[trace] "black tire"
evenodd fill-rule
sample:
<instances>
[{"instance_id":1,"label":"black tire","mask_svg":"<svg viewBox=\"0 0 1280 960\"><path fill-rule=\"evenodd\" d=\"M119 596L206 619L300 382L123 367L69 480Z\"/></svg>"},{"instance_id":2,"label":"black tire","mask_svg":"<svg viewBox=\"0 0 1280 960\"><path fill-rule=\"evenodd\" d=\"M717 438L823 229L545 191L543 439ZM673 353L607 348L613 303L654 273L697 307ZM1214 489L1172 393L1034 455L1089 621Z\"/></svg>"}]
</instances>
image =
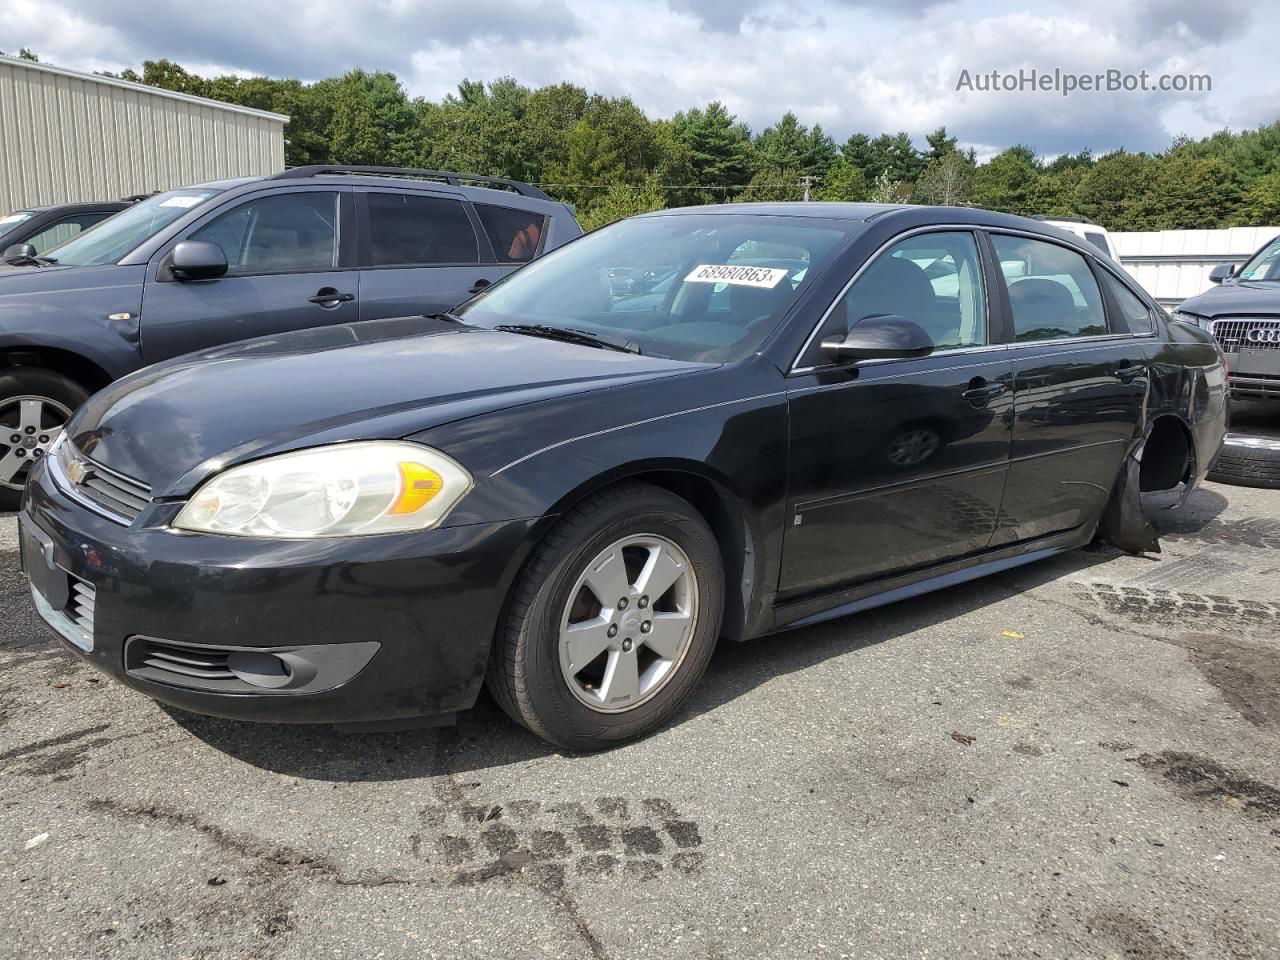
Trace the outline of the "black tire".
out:
<instances>
[{"instance_id":1,"label":"black tire","mask_svg":"<svg viewBox=\"0 0 1280 960\"><path fill-rule=\"evenodd\" d=\"M719 634L724 598L723 562L715 537L705 521L688 502L669 492L647 484L626 483L592 496L562 517L535 550L510 595L485 679L492 696L510 717L553 744L572 750L600 750L638 738L664 724L687 698L707 667ZM561 669L559 651L560 619L569 601L569 593L590 562L609 545L633 535L658 536L674 543L688 556L697 584L698 616L686 651L666 682L650 698L623 712L605 713L592 709L571 692Z\"/></svg>"},{"instance_id":2,"label":"black tire","mask_svg":"<svg viewBox=\"0 0 1280 960\"><path fill-rule=\"evenodd\" d=\"M89 393L79 384L56 372L36 367L13 367L0 369L0 419L8 420L5 410L6 402L18 397L30 396L50 401L73 412L88 399ZM17 510L21 498L21 490L0 482L0 510ZM9 454L12 445L10 432L0 425L0 459Z\"/></svg>"},{"instance_id":3,"label":"black tire","mask_svg":"<svg viewBox=\"0 0 1280 960\"><path fill-rule=\"evenodd\" d=\"M1258 436L1231 434L1227 439L1217 460L1208 475L1208 479L1228 484L1271 489L1280 488L1280 439Z\"/></svg>"}]
</instances>

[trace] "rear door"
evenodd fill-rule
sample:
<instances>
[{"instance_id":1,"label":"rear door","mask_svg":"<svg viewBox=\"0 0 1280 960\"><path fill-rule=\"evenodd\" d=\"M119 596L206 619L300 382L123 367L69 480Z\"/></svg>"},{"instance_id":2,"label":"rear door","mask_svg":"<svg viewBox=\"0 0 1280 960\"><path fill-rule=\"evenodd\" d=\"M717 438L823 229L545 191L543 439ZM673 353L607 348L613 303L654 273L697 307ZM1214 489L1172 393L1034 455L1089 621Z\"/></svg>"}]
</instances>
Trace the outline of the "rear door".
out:
<instances>
[{"instance_id":1,"label":"rear door","mask_svg":"<svg viewBox=\"0 0 1280 960\"><path fill-rule=\"evenodd\" d=\"M784 540L780 591L783 601L827 593L891 574L924 567L985 549L995 528L1009 460L1011 394L1009 357L988 314L991 266L973 232L953 229L920 233L897 242L868 266L829 313L787 380L791 423L789 517ZM922 324L937 344L932 355L918 359L832 364L817 347L824 337L841 335L865 316L894 313Z\"/></svg>"},{"instance_id":2,"label":"rear door","mask_svg":"<svg viewBox=\"0 0 1280 960\"><path fill-rule=\"evenodd\" d=\"M141 329L143 358L148 363L217 344L311 327L350 322L359 319L359 274L354 265L353 219L350 188L304 186L251 195L216 209L175 240L208 241L222 247L230 267L224 276L210 280L180 281L173 278L166 267L172 244L152 259L144 292Z\"/></svg>"},{"instance_id":3,"label":"rear door","mask_svg":"<svg viewBox=\"0 0 1280 960\"><path fill-rule=\"evenodd\" d=\"M415 191L388 188L362 187L355 191L360 215L361 319L366 319L447 312L514 268L499 265L476 212L463 200L454 195L427 190Z\"/></svg>"},{"instance_id":4,"label":"rear door","mask_svg":"<svg viewBox=\"0 0 1280 960\"><path fill-rule=\"evenodd\" d=\"M1119 317L1109 319L1098 277L1088 258L1069 247L1040 237L992 231L989 236L1000 271L1012 329L1013 413L1012 453L1000 525L991 543L1001 545L1069 530L1094 521L1108 498L1125 455L1138 430L1149 381L1147 352Z\"/></svg>"}]
</instances>

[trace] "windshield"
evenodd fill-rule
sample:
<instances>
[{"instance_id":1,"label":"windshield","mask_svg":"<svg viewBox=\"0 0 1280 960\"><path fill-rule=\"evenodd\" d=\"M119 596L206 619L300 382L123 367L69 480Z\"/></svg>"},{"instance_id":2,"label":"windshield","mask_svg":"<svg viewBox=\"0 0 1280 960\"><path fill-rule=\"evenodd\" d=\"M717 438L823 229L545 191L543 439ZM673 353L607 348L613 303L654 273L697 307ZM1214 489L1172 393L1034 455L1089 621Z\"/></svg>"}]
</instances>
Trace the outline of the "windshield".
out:
<instances>
[{"instance_id":1,"label":"windshield","mask_svg":"<svg viewBox=\"0 0 1280 960\"><path fill-rule=\"evenodd\" d=\"M803 289L860 225L778 216L723 214L691 215L631 219L598 230L530 264L458 309L465 322L486 327L523 324L573 329L636 345L646 355L689 361L724 362L743 358L759 347Z\"/></svg>"},{"instance_id":2,"label":"windshield","mask_svg":"<svg viewBox=\"0 0 1280 960\"><path fill-rule=\"evenodd\" d=\"M117 262L148 239L193 208L219 192L218 188L203 187L173 191L155 196L140 202L88 229L66 242L46 252L46 257L60 264L76 266L93 266Z\"/></svg>"},{"instance_id":3,"label":"windshield","mask_svg":"<svg viewBox=\"0 0 1280 960\"><path fill-rule=\"evenodd\" d=\"M1248 280L1275 280L1280 279L1280 237L1278 237L1256 254L1240 271L1237 276L1241 279Z\"/></svg>"}]
</instances>

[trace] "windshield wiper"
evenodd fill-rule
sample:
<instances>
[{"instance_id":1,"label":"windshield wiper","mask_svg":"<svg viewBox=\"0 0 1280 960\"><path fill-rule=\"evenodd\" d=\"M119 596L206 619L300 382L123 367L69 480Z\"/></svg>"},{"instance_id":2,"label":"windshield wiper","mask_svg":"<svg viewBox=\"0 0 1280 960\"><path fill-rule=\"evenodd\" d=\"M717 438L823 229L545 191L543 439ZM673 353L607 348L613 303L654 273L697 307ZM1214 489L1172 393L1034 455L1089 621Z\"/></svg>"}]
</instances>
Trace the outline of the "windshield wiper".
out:
<instances>
[{"instance_id":1,"label":"windshield wiper","mask_svg":"<svg viewBox=\"0 0 1280 960\"><path fill-rule=\"evenodd\" d=\"M459 324L468 325L462 318L451 312L442 312L438 313L423 315L428 319L440 319Z\"/></svg>"},{"instance_id":2,"label":"windshield wiper","mask_svg":"<svg viewBox=\"0 0 1280 960\"><path fill-rule=\"evenodd\" d=\"M495 330L553 339L571 343L636 354L641 354L641 348L633 341L623 341L606 338L590 332L574 328L566 328L537 324L502 324L494 327Z\"/></svg>"},{"instance_id":3,"label":"windshield wiper","mask_svg":"<svg viewBox=\"0 0 1280 960\"><path fill-rule=\"evenodd\" d=\"M23 255L6 259L5 262L10 265L32 265L41 267L59 262L54 258L38 256Z\"/></svg>"}]
</instances>

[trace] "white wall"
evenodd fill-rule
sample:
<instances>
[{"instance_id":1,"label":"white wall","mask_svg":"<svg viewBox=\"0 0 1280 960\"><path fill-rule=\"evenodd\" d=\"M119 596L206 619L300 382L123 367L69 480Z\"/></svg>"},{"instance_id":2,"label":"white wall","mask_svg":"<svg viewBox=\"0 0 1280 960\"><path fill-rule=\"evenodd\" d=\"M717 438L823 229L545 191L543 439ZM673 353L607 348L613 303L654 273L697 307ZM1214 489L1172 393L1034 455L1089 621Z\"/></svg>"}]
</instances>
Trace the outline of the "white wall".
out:
<instances>
[{"instance_id":1,"label":"white wall","mask_svg":"<svg viewBox=\"0 0 1280 960\"><path fill-rule=\"evenodd\" d=\"M1240 227L1211 230L1174 230L1150 232L1113 232L1109 234L1121 262L1150 295L1165 306L1173 306L1204 291L1212 285L1208 275L1213 267L1222 263L1241 264L1259 248L1280 234L1280 226L1265 227Z\"/></svg>"}]
</instances>

